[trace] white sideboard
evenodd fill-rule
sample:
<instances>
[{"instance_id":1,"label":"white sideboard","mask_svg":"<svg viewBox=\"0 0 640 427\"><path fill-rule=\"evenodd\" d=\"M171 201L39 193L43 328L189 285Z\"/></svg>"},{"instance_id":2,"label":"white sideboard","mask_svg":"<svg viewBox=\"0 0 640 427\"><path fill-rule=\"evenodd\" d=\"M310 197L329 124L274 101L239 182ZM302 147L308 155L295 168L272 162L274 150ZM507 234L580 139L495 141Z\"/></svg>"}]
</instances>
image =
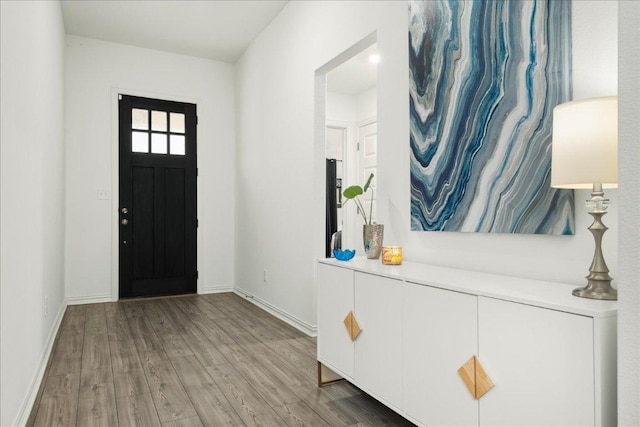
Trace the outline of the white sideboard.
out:
<instances>
[{"instance_id":1,"label":"white sideboard","mask_svg":"<svg viewBox=\"0 0 640 427\"><path fill-rule=\"evenodd\" d=\"M574 286L406 262L399 266L386 266L375 260L358 258L346 262L329 259L320 260L318 266L318 361L419 426L510 426L525 425L548 426L616 426L616 302L583 299L570 295ZM467 386L458 373L459 368L474 356L472 367L481 364L494 386L481 397L475 398L469 390L479 391L480 387ZM352 340L351 322L347 318L350 312L360 331Z\"/></svg>"}]
</instances>

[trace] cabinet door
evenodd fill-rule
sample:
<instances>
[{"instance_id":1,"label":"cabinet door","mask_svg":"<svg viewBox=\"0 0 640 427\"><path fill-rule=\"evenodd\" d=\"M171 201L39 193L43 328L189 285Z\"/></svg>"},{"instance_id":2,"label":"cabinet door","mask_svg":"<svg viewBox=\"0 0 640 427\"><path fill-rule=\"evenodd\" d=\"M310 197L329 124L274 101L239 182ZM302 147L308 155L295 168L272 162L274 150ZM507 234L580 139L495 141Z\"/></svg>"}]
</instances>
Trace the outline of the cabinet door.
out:
<instances>
[{"instance_id":1,"label":"cabinet door","mask_svg":"<svg viewBox=\"0 0 640 427\"><path fill-rule=\"evenodd\" d=\"M353 377L354 361L354 346L343 322L348 313L353 310L354 297L353 284L353 270L331 266L324 264L318 264L318 337L317 341L318 349L318 360L325 364L330 368L337 369L339 374L349 377Z\"/></svg>"},{"instance_id":2,"label":"cabinet door","mask_svg":"<svg viewBox=\"0 0 640 427\"><path fill-rule=\"evenodd\" d=\"M424 425L447 426L465 426L478 425L478 402L470 394L457 371L468 359L477 354L477 300L476 296L409 283L405 283L403 294L405 335L404 342L404 384L405 410L407 414Z\"/></svg>"},{"instance_id":3,"label":"cabinet door","mask_svg":"<svg viewBox=\"0 0 640 427\"><path fill-rule=\"evenodd\" d=\"M594 359L593 322L592 318L483 297L479 297L479 357L496 386L480 399L480 426L513 426L524 425L547 426L581 426L594 425Z\"/></svg>"},{"instance_id":4,"label":"cabinet door","mask_svg":"<svg viewBox=\"0 0 640 427\"><path fill-rule=\"evenodd\" d=\"M355 342L355 379L357 384L369 393L398 408L402 408L402 296L402 281L356 272L355 277L355 316L362 330Z\"/></svg>"}]
</instances>

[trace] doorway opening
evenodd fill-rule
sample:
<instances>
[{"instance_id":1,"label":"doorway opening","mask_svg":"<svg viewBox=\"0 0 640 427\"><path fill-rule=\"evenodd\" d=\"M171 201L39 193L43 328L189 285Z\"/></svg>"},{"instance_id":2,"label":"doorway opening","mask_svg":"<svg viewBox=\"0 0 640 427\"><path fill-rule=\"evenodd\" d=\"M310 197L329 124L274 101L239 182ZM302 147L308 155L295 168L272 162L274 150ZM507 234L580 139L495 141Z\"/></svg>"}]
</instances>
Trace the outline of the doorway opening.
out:
<instances>
[{"instance_id":1,"label":"doorway opening","mask_svg":"<svg viewBox=\"0 0 640 427\"><path fill-rule=\"evenodd\" d=\"M119 294L121 298L165 295L197 292L197 186L196 105L192 104L124 95L119 95L119 200L118 214L119 228Z\"/></svg>"},{"instance_id":2,"label":"doorway opening","mask_svg":"<svg viewBox=\"0 0 640 427\"><path fill-rule=\"evenodd\" d=\"M344 189L352 185L364 186L370 174L375 174L370 187L373 193L368 193L361 199L368 216L370 211L372 222L376 221L377 131L377 64L380 58L374 34L350 50L351 55L346 58L341 54L342 62L326 72L325 156L327 164L326 190L326 225L325 256L332 257L331 250L335 248L356 249L356 254L364 255L364 249L362 233L362 218L355 203L346 203L341 194Z\"/></svg>"}]
</instances>

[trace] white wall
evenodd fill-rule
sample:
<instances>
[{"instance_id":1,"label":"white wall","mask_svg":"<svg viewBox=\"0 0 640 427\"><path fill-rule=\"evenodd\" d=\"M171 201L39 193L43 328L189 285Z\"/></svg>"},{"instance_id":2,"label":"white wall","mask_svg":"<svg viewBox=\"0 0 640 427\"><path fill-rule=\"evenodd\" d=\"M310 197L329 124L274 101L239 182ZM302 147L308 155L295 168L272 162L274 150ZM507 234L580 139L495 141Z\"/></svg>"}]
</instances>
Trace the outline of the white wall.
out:
<instances>
[{"instance_id":1,"label":"white wall","mask_svg":"<svg viewBox=\"0 0 640 427\"><path fill-rule=\"evenodd\" d=\"M373 88L360 93L356 97L357 120L362 121L373 117L377 115L377 88Z\"/></svg>"},{"instance_id":2,"label":"white wall","mask_svg":"<svg viewBox=\"0 0 640 427\"><path fill-rule=\"evenodd\" d=\"M248 49L236 65L238 116L237 169L236 286L264 300L300 320L303 327L313 328L315 324L315 260L323 255L324 212L323 191L317 184L324 181L324 142L316 147L314 143L314 71L339 53L375 30L377 22L383 22L385 9L407 12L405 3L371 2L313 2L290 2ZM268 283L263 283L263 269L268 269ZM399 21L402 27L406 27L406 18Z\"/></svg>"},{"instance_id":3,"label":"white wall","mask_svg":"<svg viewBox=\"0 0 640 427\"><path fill-rule=\"evenodd\" d=\"M640 223L640 52L640 2L621 1L619 12L619 38L620 42L619 51L619 145L620 211L620 273L618 336L618 367L619 371L618 386L619 411L618 418L620 426L640 426Z\"/></svg>"},{"instance_id":4,"label":"white wall","mask_svg":"<svg viewBox=\"0 0 640 427\"><path fill-rule=\"evenodd\" d=\"M377 89L373 88L360 93L356 95L348 95L330 92L327 93L326 110L326 119L329 121L337 121L350 123L354 123L374 117L377 113Z\"/></svg>"},{"instance_id":5,"label":"white wall","mask_svg":"<svg viewBox=\"0 0 640 427\"><path fill-rule=\"evenodd\" d=\"M582 196L577 193L576 236L565 236L411 232L409 207L408 136L407 10L405 2L291 2L245 53L238 64L237 84L239 109L238 164L237 184L238 188L237 214L239 223L253 222L252 226L239 228L236 234L239 255L236 270L236 285L315 325L314 291L314 258L321 257L323 220L322 167L317 158L324 152L313 145L314 71L375 30L383 62L378 66L378 100L378 126L379 158L378 169L379 219L385 226L385 240L404 246L405 259L533 278L561 281L583 285L593 253L593 239L587 228L590 217L584 212ZM615 40L616 33L611 26L593 26L594 21L616 23L616 10L606 6L608 2L574 1L574 24L577 33L590 41L575 44L574 72L581 76L590 76L593 87L615 88L616 52L606 49L602 52L592 48L601 45L600 39ZM613 277L617 276L617 223L615 191L607 193L615 203L605 220L610 229L605 238L604 249ZM605 76L591 72L594 59L611 65ZM269 202L277 199L284 181L287 193L297 195L278 205ZM273 271L272 282L266 285L262 281L263 267ZM273 164L287 164L287 169L275 168Z\"/></svg>"},{"instance_id":6,"label":"white wall","mask_svg":"<svg viewBox=\"0 0 640 427\"><path fill-rule=\"evenodd\" d=\"M574 0L572 14L573 99L618 95L618 39L616 30L618 26L618 2L607 0ZM618 216L619 206L617 189L607 189L604 195L612 201L607 214L602 220L611 230L606 233L602 242L605 259L611 271L611 275L614 279L613 285L617 287L619 282L618 271ZM585 251L575 253L574 260L577 265L581 265L583 270L588 267L592 259L594 246L591 234L586 231L592 221L592 217L586 213L584 201L590 198L590 190L576 190L575 195L576 243L584 247ZM594 31L594 22L598 22L597 28L610 28L606 31Z\"/></svg>"},{"instance_id":7,"label":"white wall","mask_svg":"<svg viewBox=\"0 0 640 427\"><path fill-rule=\"evenodd\" d=\"M65 114L66 118L67 169L66 262L67 294L70 300L98 300L112 298L112 258L116 258L117 240L112 239L112 227L117 227L116 203L97 199L97 190L108 190L114 200L118 192L114 183L117 160L112 157L114 144L117 144L117 111L115 101L117 90L130 94L197 103L199 117L198 136L198 214L200 221L198 232L198 266L200 274L197 290L204 292L219 288L232 289L234 281L234 217L232 207L234 203L234 67L230 64L67 35L66 46Z\"/></svg>"},{"instance_id":8,"label":"white wall","mask_svg":"<svg viewBox=\"0 0 640 427\"><path fill-rule=\"evenodd\" d=\"M358 121L357 108L357 100L355 96L338 93L328 92L326 106L327 121L339 121L345 123L354 123Z\"/></svg>"},{"instance_id":9,"label":"white wall","mask_svg":"<svg viewBox=\"0 0 640 427\"><path fill-rule=\"evenodd\" d=\"M0 205L1 263L1 343L0 374L1 378L0 425L7 426L25 422L42 374L57 322L64 308L64 168L63 115L64 29L59 2L2 2L0 4L1 28L1 103L0 107L1 149ZM44 315L44 297L48 297L48 315Z\"/></svg>"},{"instance_id":10,"label":"white wall","mask_svg":"<svg viewBox=\"0 0 640 427\"><path fill-rule=\"evenodd\" d=\"M461 267L467 269L564 282L584 286L594 249L593 238L587 228L593 219L585 212L584 201L590 196L588 191L576 191L575 219L576 227L575 236L555 236L514 234L438 233L410 232L409 191L409 175L406 171L409 157L409 147L406 127L408 105L405 98L394 106L388 96L379 92L379 98L386 101L380 105L380 131L379 198L379 214L385 225L385 238L403 245L407 260L428 261L435 264ZM572 21L573 35L573 73L576 80L574 98L596 96L600 93L615 95L617 91L617 52L616 48L617 3L606 1L574 1ZM603 240L603 250L613 278L617 278L617 206L616 189L605 193L613 202L604 221L610 229ZM402 127L396 130L384 125L384 121L391 109L402 109ZM405 65L406 40L395 52L385 52L386 62L398 62ZM386 69L382 64L379 69L379 85L383 86ZM402 70L403 83L397 82L396 87L406 88L406 70ZM389 54L395 55L392 59L386 58ZM601 64L594 69L595 62Z\"/></svg>"}]
</instances>

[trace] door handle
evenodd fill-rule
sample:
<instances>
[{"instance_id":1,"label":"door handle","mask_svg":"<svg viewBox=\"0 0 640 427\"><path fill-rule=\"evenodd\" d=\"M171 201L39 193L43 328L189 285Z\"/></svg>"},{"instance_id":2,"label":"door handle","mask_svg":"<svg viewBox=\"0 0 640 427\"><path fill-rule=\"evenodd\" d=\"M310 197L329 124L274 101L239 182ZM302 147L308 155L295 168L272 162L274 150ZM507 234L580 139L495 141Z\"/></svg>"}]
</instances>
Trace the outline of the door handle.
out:
<instances>
[{"instance_id":1,"label":"door handle","mask_svg":"<svg viewBox=\"0 0 640 427\"><path fill-rule=\"evenodd\" d=\"M122 226L126 226L128 225L128 221L126 218L122 218L124 219L121 219L121 224ZM128 214L128 208L124 207L122 208L121 209L121 213L124 215Z\"/></svg>"},{"instance_id":2,"label":"door handle","mask_svg":"<svg viewBox=\"0 0 640 427\"><path fill-rule=\"evenodd\" d=\"M474 355L458 369L458 373L467 387L472 396L475 400L479 399L491 389L492 389L495 385L476 356Z\"/></svg>"},{"instance_id":3,"label":"door handle","mask_svg":"<svg viewBox=\"0 0 640 427\"><path fill-rule=\"evenodd\" d=\"M349 337L351 338L352 342L356 340L362 329L359 325L352 310L350 311L343 321L348 333Z\"/></svg>"}]
</instances>

